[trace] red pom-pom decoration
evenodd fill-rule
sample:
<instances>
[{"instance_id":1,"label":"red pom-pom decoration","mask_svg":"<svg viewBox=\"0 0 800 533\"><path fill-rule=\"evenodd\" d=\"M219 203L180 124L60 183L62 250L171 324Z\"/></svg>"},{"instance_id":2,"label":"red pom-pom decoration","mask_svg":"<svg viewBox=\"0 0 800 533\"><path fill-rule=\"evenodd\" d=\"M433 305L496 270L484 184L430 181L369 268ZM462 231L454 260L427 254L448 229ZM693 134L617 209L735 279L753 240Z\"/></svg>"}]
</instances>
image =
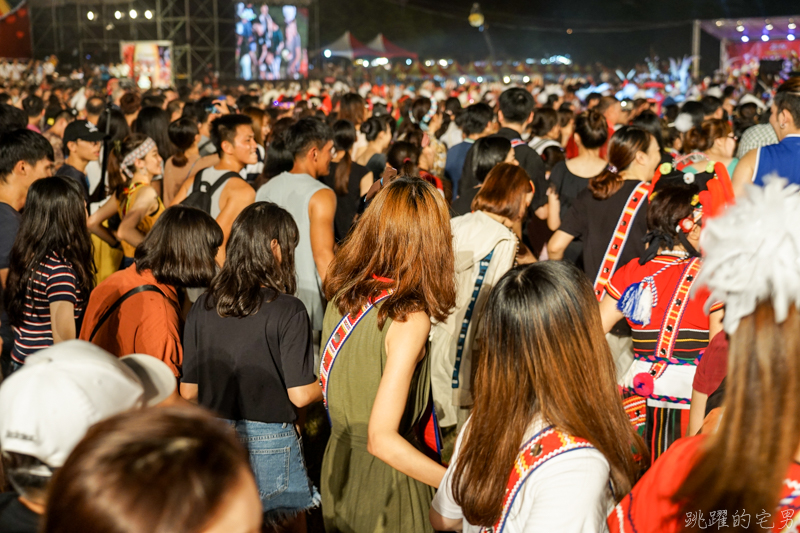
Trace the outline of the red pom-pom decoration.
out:
<instances>
[{"instance_id":1,"label":"red pom-pom decoration","mask_svg":"<svg viewBox=\"0 0 800 533\"><path fill-rule=\"evenodd\" d=\"M633 387L638 395L647 398L653 394L654 388L654 377L648 373L638 373L633 380Z\"/></svg>"}]
</instances>

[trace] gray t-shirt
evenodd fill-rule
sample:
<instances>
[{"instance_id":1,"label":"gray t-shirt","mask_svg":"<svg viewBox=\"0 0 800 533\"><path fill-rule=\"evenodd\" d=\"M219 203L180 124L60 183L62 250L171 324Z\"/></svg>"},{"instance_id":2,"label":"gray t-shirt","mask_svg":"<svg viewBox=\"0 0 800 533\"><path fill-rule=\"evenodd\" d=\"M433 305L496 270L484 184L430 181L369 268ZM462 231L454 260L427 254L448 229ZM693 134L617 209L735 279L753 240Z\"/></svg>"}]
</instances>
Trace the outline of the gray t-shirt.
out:
<instances>
[{"instance_id":1,"label":"gray t-shirt","mask_svg":"<svg viewBox=\"0 0 800 533\"><path fill-rule=\"evenodd\" d=\"M285 172L271 179L258 190L255 201L270 201L287 210L292 216L298 226L299 242L295 252L297 279L297 297L304 303L309 315L313 332L318 332L322 330L323 315L325 306L321 280L317 270L312 251L310 237L309 201L317 191L330 188L308 174L294 174Z\"/></svg>"}]
</instances>

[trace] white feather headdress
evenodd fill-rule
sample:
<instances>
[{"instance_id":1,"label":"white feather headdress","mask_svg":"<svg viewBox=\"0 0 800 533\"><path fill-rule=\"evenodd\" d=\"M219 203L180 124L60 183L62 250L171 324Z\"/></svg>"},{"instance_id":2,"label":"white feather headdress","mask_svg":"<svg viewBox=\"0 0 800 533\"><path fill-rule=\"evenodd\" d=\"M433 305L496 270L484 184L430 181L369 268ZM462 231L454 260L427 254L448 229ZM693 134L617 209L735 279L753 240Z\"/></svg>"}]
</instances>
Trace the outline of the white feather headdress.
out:
<instances>
[{"instance_id":1,"label":"white feather headdress","mask_svg":"<svg viewBox=\"0 0 800 533\"><path fill-rule=\"evenodd\" d=\"M741 319L753 313L759 301L771 301L778 324L784 321L792 304L800 305L800 193L800 186L787 184L787 180L776 176L766 177L764 187L749 185L746 196L742 197L721 216L707 221L701 236L701 245L706 256L696 286L707 286L711 293L707 306L719 301L725 303L724 330L732 334L737 328Z\"/></svg>"}]
</instances>

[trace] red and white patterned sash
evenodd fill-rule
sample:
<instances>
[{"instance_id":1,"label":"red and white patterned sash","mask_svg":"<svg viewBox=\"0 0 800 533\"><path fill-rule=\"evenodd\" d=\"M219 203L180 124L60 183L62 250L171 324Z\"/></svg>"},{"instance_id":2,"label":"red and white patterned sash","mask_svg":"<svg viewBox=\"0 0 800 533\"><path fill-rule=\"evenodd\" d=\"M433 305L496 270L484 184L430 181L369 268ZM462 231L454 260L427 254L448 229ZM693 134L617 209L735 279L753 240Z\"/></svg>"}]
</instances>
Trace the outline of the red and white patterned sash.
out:
<instances>
[{"instance_id":1,"label":"red and white patterned sash","mask_svg":"<svg viewBox=\"0 0 800 533\"><path fill-rule=\"evenodd\" d=\"M629 197L625 207L621 214L614 233L605 253L594 284L594 291L599 302L606 293L606 285L615 272L619 259L632 227L632 222L642 205L650 190L650 185L641 182L633 191Z\"/></svg>"},{"instance_id":2,"label":"red and white patterned sash","mask_svg":"<svg viewBox=\"0 0 800 533\"><path fill-rule=\"evenodd\" d=\"M515 499L527 479L534 471L548 460L567 452L583 448L592 448L593 446L590 442L582 438L574 437L555 429L551 425L533 436L521 449L511 471L504 498L501 516L492 528L482 528L480 533L502 533Z\"/></svg>"},{"instance_id":3,"label":"red and white patterned sash","mask_svg":"<svg viewBox=\"0 0 800 533\"><path fill-rule=\"evenodd\" d=\"M375 300L364 305L355 316L345 315L333 331L326 345L321 358L320 371L320 382L323 392L323 398L326 409L328 408L328 391L327 391L329 376L336 358L345 342L355 327L368 312L376 305L388 297L393 293L393 289L384 289Z\"/></svg>"}]
</instances>

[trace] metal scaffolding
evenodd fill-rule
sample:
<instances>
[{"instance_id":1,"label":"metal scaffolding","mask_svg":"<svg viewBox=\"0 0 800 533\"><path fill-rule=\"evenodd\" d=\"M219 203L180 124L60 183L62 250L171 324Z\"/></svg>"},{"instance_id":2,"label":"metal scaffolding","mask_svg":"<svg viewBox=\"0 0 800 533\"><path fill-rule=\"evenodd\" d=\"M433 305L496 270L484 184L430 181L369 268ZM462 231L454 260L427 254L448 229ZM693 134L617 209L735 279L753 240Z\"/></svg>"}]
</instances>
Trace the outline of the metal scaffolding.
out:
<instances>
[{"instance_id":1,"label":"metal scaffolding","mask_svg":"<svg viewBox=\"0 0 800 533\"><path fill-rule=\"evenodd\" d=\"M213 71L223 78L233 77L235 70L234 60L235 40L234 2L227 0L91 0L31 0L32 39L34 58L56 55L61 63L75 67L87 63L108 63L120 61L119 41L134 40L167 40L173 43L173 64L175 79L180 83L201 80Z\"/></svg>"}]
</instances>

